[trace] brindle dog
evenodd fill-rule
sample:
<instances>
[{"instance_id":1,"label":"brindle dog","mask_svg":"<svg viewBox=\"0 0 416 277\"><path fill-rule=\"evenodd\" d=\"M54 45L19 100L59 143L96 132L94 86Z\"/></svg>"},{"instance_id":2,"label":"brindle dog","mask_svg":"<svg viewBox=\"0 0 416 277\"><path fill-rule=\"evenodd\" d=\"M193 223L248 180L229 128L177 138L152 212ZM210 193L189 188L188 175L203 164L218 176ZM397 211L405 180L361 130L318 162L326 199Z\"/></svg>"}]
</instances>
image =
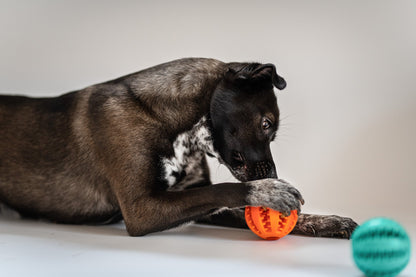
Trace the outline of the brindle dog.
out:
<instances>
[{"instance_id":1,"label":"brindle dog","mask_svg":"<svg viewBox=\"0 0 416 277\"><path fill-rule=\"evenodd\" d=\"M17 96L0 96L0 201L16 210L24 216L43 218L62 223L104 223L124 219L128 233L134 237L167 229L193 220L222 225L247 228L242 213L244 205L267 206L287 214L293 209L299 210L304 201L298 189L278 178L269 146L279 126L279 112L273 88L283 89L287 82L276 73L275 65L254 63L224 63L214 59L188 58L163 64L126 76L54 98L32 98ZM312 236L349 238L356 225L352 219L340 217L301 214L293 233ZM216 157L225 164L240 182L211 185L205 154Z\"/></svg>"}]
</instances>

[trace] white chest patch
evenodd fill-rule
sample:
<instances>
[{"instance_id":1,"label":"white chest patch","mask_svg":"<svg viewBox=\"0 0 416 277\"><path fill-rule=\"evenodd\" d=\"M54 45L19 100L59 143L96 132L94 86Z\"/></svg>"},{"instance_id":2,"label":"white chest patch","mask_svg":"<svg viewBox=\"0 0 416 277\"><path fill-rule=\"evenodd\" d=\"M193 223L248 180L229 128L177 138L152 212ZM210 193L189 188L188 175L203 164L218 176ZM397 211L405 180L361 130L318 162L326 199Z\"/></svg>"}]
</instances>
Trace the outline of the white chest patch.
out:
<instances>
[{"instance_id":1,"label":"white chest patch","mask_svg":"<svg viewBox=\"0 0 416 277\"><path fill-rule=\"evenodd\" d=\"M178 186L178 190L192 183L195 183L202 180L203 171L201 167L201 162L205 155L205 153L209 153L217 158L218 156L213 147L213 143L210 130L207 125L207 121L205 117L202 117L200 121L194 125L192 129L179 135L173 143L174 155L173 157L165 158L162 159L164 170L164 177L170 187L176 186L180 180L181 185Z\"/></svg>"}]
</instances>

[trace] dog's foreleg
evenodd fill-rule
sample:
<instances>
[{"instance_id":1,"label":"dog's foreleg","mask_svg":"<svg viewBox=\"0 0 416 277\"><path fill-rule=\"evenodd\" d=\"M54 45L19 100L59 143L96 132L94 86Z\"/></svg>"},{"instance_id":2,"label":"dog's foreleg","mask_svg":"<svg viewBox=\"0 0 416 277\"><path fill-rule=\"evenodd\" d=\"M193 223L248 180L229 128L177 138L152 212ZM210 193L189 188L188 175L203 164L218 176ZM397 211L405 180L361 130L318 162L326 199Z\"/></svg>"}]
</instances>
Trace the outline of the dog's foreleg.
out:
<instances>
[{"instance_id":1,"label":"dog's foreleg","mask_svg":"<svg viewBox=\"0 0 416 277\"><path fill-rule=\"evenodd\" d=\"M358 225L352 219L333 215L320 215L300 214L296 225L291 234L315 237L325 237L349 239L353 231ZM197 221L197 223L207 224L228 227L248 229L245 219L244 208L238 208L234 209L227 209L219 213L214 213L204 217Z\"/></svg>"},{"instance_id":2,"label":"dog's foreleg","mask_svg":"<svg viewBox=\"0 0 416 277\"><path fill-rule=\"evenodd\" d=\"M248 226L245 220L245 208L236 208L232 209L226 209L222 211L213 213L197 220L196 222L198 223L214 225L227 227L238 228L248 229Z\"/></svg>"},{"instance_id":3,"label":"dog's foreleg","mask_svg":"<svg viewBox=\"0 0 416 277\"><path fill-rule=\"evenodd\" d=\"M127 229L128 233L133 236L138 236L171 228L187 222L199 219L222 208L232 208L243 207L248 205L255 206L269 206L286 214L295 209L300 211L300 205L304 202L302 197L298 190L289 184L273 179L265 179L255 181L240 183L225 183L179 191L157 191L137 193L131 186L119 187L116 188L116 193Z\"/></svg>"},{"instance_id":4,"label":"dog's foreleg","mask_svg":"<svg viewBox=\"0 0 416 277\"><path fill-rule=\"evenodd\" d=\"M222 207L235 207L247 205L245 198L249 189L247 185L243 183L224 183L213 186L209 186L179 191L172 191L161 192L141 197L135 201L127 197L121 201L119 200L123 216L128 233L132 236L139 236L154 232L165 230L202 217Z\"/></svg>"},{"instance_id":5,"label":"dog's foreleg","mask_svg":"<svg viewBox=\"0 0 416 277\"><path fill-rule=\"evenodd\" d=\"M350 218L342 217L334 215L322 215L300 214L296 225L291 234L308 236L319 237L323 237L342 238L349 239L352 233L358 224Z\"/></svg>"}]
</instances>

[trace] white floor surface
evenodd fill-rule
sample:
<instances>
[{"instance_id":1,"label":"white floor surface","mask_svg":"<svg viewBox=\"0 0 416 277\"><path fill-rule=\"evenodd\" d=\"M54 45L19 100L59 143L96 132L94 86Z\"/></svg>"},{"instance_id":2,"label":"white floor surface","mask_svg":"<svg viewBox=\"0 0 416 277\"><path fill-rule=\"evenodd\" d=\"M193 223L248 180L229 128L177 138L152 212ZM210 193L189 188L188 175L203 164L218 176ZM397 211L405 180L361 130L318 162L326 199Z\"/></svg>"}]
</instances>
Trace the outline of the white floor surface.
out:
<instances>
[{"instance_id":1,"label":"white floor surface","mask_svg":"<svg viewBox=\"0 0 416 277\"><path fill-rule=\"evenodd\" d=\"M287 236L277 241L264 241L257 238L251 231L192 224L163 232L140 237L128 237L123 223L104 226L82 226L64 225L28 220L23 220L0 216L0 277L23 276L181 276L347 276L363 276L353 263L351 255L351 240L321 239L293 236ZM411 262L399 276L416 276L416 262L413 254ZM415 239L415 226L411 224L410 236ZM412 251L415 253L414 242Z\"/></svg>"}]
</instances>

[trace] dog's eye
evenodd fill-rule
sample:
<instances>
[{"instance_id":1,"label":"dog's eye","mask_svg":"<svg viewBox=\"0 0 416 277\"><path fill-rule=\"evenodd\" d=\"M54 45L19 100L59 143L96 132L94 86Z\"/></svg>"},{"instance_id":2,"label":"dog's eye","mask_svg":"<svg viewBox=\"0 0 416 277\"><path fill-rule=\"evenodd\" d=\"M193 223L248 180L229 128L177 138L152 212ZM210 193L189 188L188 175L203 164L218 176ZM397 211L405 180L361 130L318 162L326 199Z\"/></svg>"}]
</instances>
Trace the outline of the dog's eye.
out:
<instances>
[{"instance_id":1,"label":"dog's eye","mask_svg":"<svg viewBox=\"0 0 416 277\"><path fill-rule=\"evenodd\" d=\"M272 124L270 120L266 118L264 118L262 122L262 126L263 130L266 130L270 128Z\"/></svg>"}]
</instances>

